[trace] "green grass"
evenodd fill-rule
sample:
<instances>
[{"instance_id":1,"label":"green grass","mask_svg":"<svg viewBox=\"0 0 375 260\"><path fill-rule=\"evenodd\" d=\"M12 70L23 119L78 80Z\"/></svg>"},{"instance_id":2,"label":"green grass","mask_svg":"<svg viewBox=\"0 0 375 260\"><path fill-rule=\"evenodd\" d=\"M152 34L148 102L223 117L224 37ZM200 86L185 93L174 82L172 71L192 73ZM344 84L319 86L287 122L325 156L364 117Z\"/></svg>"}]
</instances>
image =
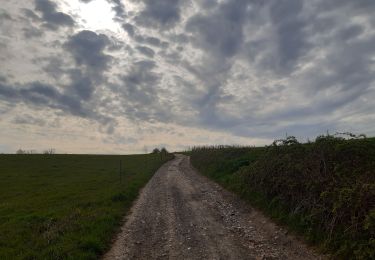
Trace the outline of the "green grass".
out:
<instances>
[{"instance_id":1,"label":"green grass","mask_svg":"<svg viewBox=\"0 0 375 260\"><path fill-rule=\"evenodd\" d=\"M149 154L147 155L129 155L125 156L99 155L0 155L0 259L96 259L107 250L113 236L142 186L144 186L158 168L171 157L161 159L159 154ZM122 179L120 184L119 166L122 159Z\"/></svg>"},{"instance_id":2,"label":"green grass","mask_svg":"<svg viewBox=\"0 0 375 260\"><path fill-rule=\"evenodd\" d=\"M355 138L347 140L333 136L319 136L314 142L302 144L292 137L283 140L279 140L270 146L254 148L250 147L199 147L192 150L191 155L191 163L201 172L242 197L280 223L287 225L293 231L304 236L307 240L320 247L323 251L331 253L334 258L347 259L375 259L375 138Z\"/></svg>"}]
</instances>

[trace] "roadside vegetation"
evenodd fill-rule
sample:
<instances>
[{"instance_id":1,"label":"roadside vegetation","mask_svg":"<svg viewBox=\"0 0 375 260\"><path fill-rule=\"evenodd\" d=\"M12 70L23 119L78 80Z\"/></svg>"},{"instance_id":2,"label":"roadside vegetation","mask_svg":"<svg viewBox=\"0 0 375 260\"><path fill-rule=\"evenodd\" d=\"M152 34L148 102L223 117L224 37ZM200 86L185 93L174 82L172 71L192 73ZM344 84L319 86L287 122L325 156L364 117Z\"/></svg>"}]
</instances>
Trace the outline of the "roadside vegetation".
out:
<instances>
[{"instance_id":1,"label":"roadside vegetation","mask_svg":"<svg viewBox=\"0 0 375 260\"><path fill-rule=\"evenodd\" d=\"M293 137L289 137L283 140L277 140L269 146L263 147L230 147L226 146L204 147L196 147L190 152L192 164L201 172L237 194L279 222L287 226L294 232L304 235L307 240L316 245L320 246L323 251L331 253L334 258L345 259L375 259L375 138L368 138L351 134L327 135L316 137L315 142L300 143Z\"/></svg>"},{"instance_id":2,"label":"roadside vegetation","mask_svg":"<svg viewBox=\"0 0 375 260\"><path fill-rule=\"evenodd\" d=\"M76 155L32 154L0 155L0 259L96 259L108 249L111 239L120 226L122 218L127 212L142 186L146 184L156 170L165 162L173 157L173 155L161 152L144 155L128 155L124 156L106 155Z\"/></svg>"}]
</instances>

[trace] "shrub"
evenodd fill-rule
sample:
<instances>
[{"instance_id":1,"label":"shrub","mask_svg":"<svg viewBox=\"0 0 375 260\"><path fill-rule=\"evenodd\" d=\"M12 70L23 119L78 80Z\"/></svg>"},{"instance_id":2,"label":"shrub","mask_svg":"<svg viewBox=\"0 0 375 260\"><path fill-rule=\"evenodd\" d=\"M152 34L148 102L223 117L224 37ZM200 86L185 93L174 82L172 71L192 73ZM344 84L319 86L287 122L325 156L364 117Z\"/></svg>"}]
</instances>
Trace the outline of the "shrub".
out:
<instances>
[{"instance_id":1,"label":"shrub","mask_svg":"<svg viewBox=\"0 0 375 260\"><path fill-rule=\"evenodd\" d=\"M271 145L264 148L202 147L193 149L191 159L194 166L204 173L215 179L225 186L246 197L251 201L256 203L271 214L304 234L310 241L317 242L334 252L338 258L352 257L360 259L375 258L374 240L375 232L374 224L375 206L375 139L350 134L347 139L341 136L326 135L317 137L315 141L303 144L298 142L295 137L277 140Z\"/></svg>"}]
</instances>

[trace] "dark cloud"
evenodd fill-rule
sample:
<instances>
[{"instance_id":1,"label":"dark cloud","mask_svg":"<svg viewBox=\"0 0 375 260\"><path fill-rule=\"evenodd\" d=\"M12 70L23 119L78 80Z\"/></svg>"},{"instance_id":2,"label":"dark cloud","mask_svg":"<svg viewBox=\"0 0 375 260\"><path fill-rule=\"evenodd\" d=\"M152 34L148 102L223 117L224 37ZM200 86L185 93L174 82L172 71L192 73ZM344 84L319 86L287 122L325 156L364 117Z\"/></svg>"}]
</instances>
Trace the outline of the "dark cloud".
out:
<instances>
[{"instance_id":1,"label":"dark cloud","mask_svg":"<svg viewBox=\"0 0 375 260\"><path fill-rule=\"evenodd\" d=\"M77 65L82 65L91 70L98 72L102 72L108 69L109 64L112 58L108 55L103 52L110 43L108 37L103 34L96 34L95 32L84 30L70 37L68 41L64 45L65 49L72 54L74 58Z\"/></svg>"},{"instance_id":2,"label":"dark cloud","mask_svg":"<svg viewBox=\"0 0 375 260\"><path fill-rule=\"evenodd\" d=\"M39 106L45 106L60 109L64 111L68 111L74 115L84 116L88 113L81 108L80 101L65 95L59 92L54 86L35 81L24 85L14 85L0 84L0 96L9 102L10 101L22 102L28 104Z\"/></svg>"},{"instance_id":3,"label":"dark cloud","mask_svg":"<svg viewBox=\"0 0 375 260\"><path fill-rule=\"evenodd\" d=\"M140 34L136 27L133 25L129 23L126 23L122 25L122 27L132 39L138 43L143 44L144 44L156 47L164 48L168 48L169 44L168 42L164 41L159 38L151 36L144 35Z\"/></svg>"},{"instance_id":4,"label":"dark cloud","mask_svg":"<svg viewBox=\"0 0 375 260\"><path fill-rule=\"evenodd\" d=\"M309 36L307 32L307 27L314 24L309 14L304 14L304 1L294 0L284 0L280 1L274 1L258 3L254 2L250 3L249 18L246 22L250 29L249 33L255 37L248 37L247 41L244 41L241 52L243 56L248 57L248 62L263 71L267 71L279 75L287 75L294 71L303 57L313 48L309 40ZM327 23L332 21L327 19L318 26L322 29L328 28Z\"/></svg>"},{"instance_id":5,"label":"dark cloud","mask_svg":"<svg viewBox=\"0 0 375 260\"><path fill-rule=\"evenodd\" d=\"M5 81L2 81L0 84L0 95L5 98L12 98L16 96L16 91L11 87L7 85Z\"/></svg>"},{"instance_id":6,"label":"dark cloud","mask_svg":"<svg viewBox=\"0 0 375 260\"><path fill-rule=\"evenodd\" d=\"M33 63L37 66L41 66L42 70L48 74L49 76L57 81L61 81L63 76L66 72L63 67L64 67L64 63L62 58L57 56L49 56L49 57L42 59L35 59Z\"/></svg>"},{"instance_id":7,"label":"dark cloud","mask_svg":"<svg viewBox=\"0 0 375 260\"><path fill-rule=\"evenodd\" d=\"M152 85L158 84L159 80L159 76L152 71L155 67L156 66L154 61L147 60L143 60L143 61L136 62L131 68L129 73L125 76L122 79L124 83L128 86L129 92L130 93L136 93L137 91L140 87L144 87L149 88L151 92L153 89ZM146 97L148 91L145 91L145 96L143 97Z\"/></svg>"},{"instance_id":8,"label":"dark cloud","mask_svg":"<svg viewBox=\"0 0 375 260\"><path fill-rule=\"evenodd\" d=\"M250 1L227 1L220 4L210 12L206 14L198 14L190 18L187 22L186 29L190 34L189 38L194 47L198 48L204 51L204 57L201 64L193 64L186 61L182 62L182 66L199 80L203 86L203 90L190 91L190 104L197 115L194 122L199 125L219 129L228 128L234 121L221 107L229 102L233 102L233 97L222 90L225 85L231 68L233 63L232 59L241 50L244 39L244 34L243 30L247 20ZM187 36L181 35L182 39Z\"/></svg>"},{"instance_id":9,"label":"dark cloud","mask_svg":"<svg viewBox=\"0 0 375 260\"><path fill-rule=\"evenodd\" d=\"M55 3L48 0L35 0L35 9L41 13L42 15L43 20L45 23L44 25L50 29L55 30L62 26L72 27L75 23L71 16L68 15L62 12L59 12L55 9L57 9L57 5Z\"/></svg>"},{"instance_id":10,"label":"dark cloud","mask_svg":"<svg viewBox=\"0 0 375 260\"><path fill-rule=\"evenodd\" d=\"M111 8L115 11L116 15L116 18L120 21L122 21L126 16L125 12L125 8L121 0L109 0L107 1L113 4L113 8Z\"/></svg>"},{"instance_id":11,"label":"dark cloud","mask_svg":"<svg viewBox=\"0 0 375 260\"><path fill-rule=\"evenodd\" d=\"M153 51L154 50L145 46L137 46L136 49L141 53L146 56L150 58L153 58L155 54L155 52Z\"/></svg>"},{"instance_id":12,"label":"dark cloud","mask_svg":"<svg viewBox=\"0 0 375 260\"><path fill-rule=\"evenodd\" d=\"M162 42L159 38L153 37L147 37L145 38L144 39L144 43L157 47L162 47L160 46L167 47L168 47L168 43L166 42Z\"/></svg>"},{"instance_id":13,"label":"dark cloud","mask_svg":"<svg viewBox=\"0 0 375 260\"><path fill-rule=\"evenodd\" d=\"M345 28L341 29L338 33L338 37L339 37L344 41L346 41L355 38L361 34L364 30L363 26L357 24L353 24L349 26L348 26Z\"/></svg>"},{"instance_id":14,"label":"dark cloud","mask_svg":"<svg viewBox=\"0 0 375 260\"><path fill-rule=\"evenodd\" d=\"M252 3L248 6L252 16L248 18L244 8L233 8L240 3L227 2L205 15L199 14L193 17L188 21L186 29L193 34L192 42L195 46L208 52L211 57L221 57L222 62L213 63L208 59L200 66L183 63L185 68L191 73L203 81L205 91L197 93L190 105L199 111L199 120L194 123L209 128L226 130L244 136L261 135L269 126L283 120L290 123L274 127L275 131L270 131L262 137L274 137L278 132L293 129L300 134L312 132L306 130L311 124L300 123L300 128L295 121L326 116L332 116L331 111L336 113L352 104L356 104L358 99L372 92L368 89L375 85L372 70L374 66L373 55L375 38L363 37L364 26L347 22L348 25L342 26L339 22L342 17L334 8L323 10L329 14L317 18L306 13L308 8L304 9L304 1L290 1L275 1L270 4L259 5ZM231 64L220 69L216 64L224 64L227 59L247 51L251 58L247 61L256 68L256 73L262 73L265 69L274 72L277 76L289 75L297 70L299 65L307 55L311 55L313 50L325 50L325 59L316 63L306 73L302 74L303 80L289 83L302 85L297 89L301 95L301 100L265 115L259 116L267 106L272 107L274 103L278 103L281 97L287 97L289 92L296 91L292 86L283 87L282 91L277 90L278 95L271 99L269 90L259 94L259 99L252 99L250 94L248 102L244 107L253 107L253 110L240 109L228 114L227 105L237 102L239 97L226 95L222 86L226 84L224 79L220 81L220 75L225 79L230 75ZM268 10L270 14L270 24L276 34L266 34L259 29L253 33L262 33L263 38L251 37L251 29L248 33L249 42L245 42L244 33L241 28L250 24L265 23L263 16L259 21L257 17ZM329 127L334 128L338 123L317 125L314 130ZM225 28L234 28L230 33L226 33ZM326 91L330 91L332 96L326 96ZM269 124L266 128L255 126ZM331 18L331 14L337 17ZM320 8L318 4L314 7ZM313 98L311 102L306 101ZM250 115L245 113L251 111Z\"/></svg>"},{"instance_id":15,"label":"dark cloud","mask_svg":"<svg viewBox=\"0 0 375 260\"><path fill-rule=\"evenodd\" d=\"M160 46L162 43L160 39L155 37L146 37L144 40L144 42L154 46Z\"/></svg>"},{"instance_id":16,"label":"dark cloud","mask_svg":"<svg viewBox=\"0 0 375 260\"><path fill-rule=\"evenodd\" d=\"M104 51L110 44L108 37L102 34L97 34L91 31L84 30L70 37L64 45L65 50L71 53L77 66L77 68L66 70L61 69L61 62L57 59L50 60L49 64L54 66L47 66L46 69L56 77L58 77L63 74L67 75L70 80L70 84L65 87L68 95L82 101L89 101L91 98L96 88L105 81L104 72L109 69L109 67L112 57L104 53Z\"/></svg>"},{"instance_id":17,"label":"dark cloud","mask_svg":"<svg viewBox=\"0 0 375 260\"><path fill-rule=\"evenodd\" d=\"M249 5L249 1L245 1L241 1L225 2L216 9L216 11L207 15L198 14L190 18L186 27L187 31L193 33L192 41L195 46L211 53L211 55L217 55L225 57L231 57L236 54L241 47L243 42L243 28L247 13L247 6Z\"/></svg>"},{"instance_id":18,"label":"dark cloud","mask_svg":"<svg viewBox=\"0 0 375 260\"><path fill-rule=\"evenodd\" d=\"M107 119L99 113L95 112L97 106L99 106L98 100L93 100L93 95L97 88L106 81L105 72L109 67L112 57L103 52L110 44L109 37L89 31L82 31L69 37L64 45L65 51L71 54L74 60L75 64L70 64L61 57L53 56L41 59L35 59L34 64L38 66L42 66L43 71L47 73L52 78L59 82L58 87L37 82L33 82L29 84L18 85L12 86L18 89L12 91L10 87L5 87L3 91L3 96L12 97L21 102L41 106L43 105L67 111L73 115L91 118L102 121L107 125Z\"/></svg>"},{"instance_id":19,"label":"dark cloud","mask_svg":"<svg viewBox=\"0 0 375 260\"><path fill-rule=\"evenodd\" d=\"M38 26L35 25L39 23L39 22L43 22L43 19L36 14L36 13L29 9L25 8L21 8L21 11L23 15L19 18L24 21L24 26L22 29L24 37L28 39L41 37L44 33L45 28Z\"/></svg>"},{"instance_id":20,"label":"dark cloud","mask_svg":"<svg viewBox=\"0 0 375 260\"><path fill-rule=\"evenodd\" d=\"M182 4L182 0L160 0L156 1L150 0L141 0L144 4L144 8L141 12L136 18L135 20L138 24L146 27L157 28L163 27L168 28L173 26L180 21L181 16L180 12L180 8Z\"/></svg>"},{"instance_id":21,"label":"dark cloud","mask_svg":"<svg viewBox=\"0 0 375 260\"><path fill-rule=\"evenodd\" d=\"M81 70L75 69L69 71L71 82L69 86L69 90L71 94L75 95L82 100L87 100L91 98L95 87L93 80L88 74L84 73Z\"/></svg>"},{"instance_id":22,"label":"dark cloud","mask_svg":"<svg viewBox=\"0 0 375 260\"><path fill-rule=\"evenodd\" d=\"M7 82L7 78L3 75L0 74L0 82L6 83Z\"/></svg>"},{"instance_id":23,"label":"dark cloud","mask_svg":"<svg viewBox=\"0 0 375 260\"><path fill-rule=\"evenodd\" d=\"M69 37L63 46L66 52L72 54L75 64L70 64L63 60L63 57L58 57L52 56L47 58L35 60L35 65L42 65L43 70L58 82L56 85L43 83L39 81L21 84L11 84L4 80L0 87L0 98L4 101L16 103L23 103L30 106L43 107L47 107L63 111L74 116L91 119L96 121L103 125L106 131L116 125L116 120L109 116L104 115L102 112L98 112L101 105L100 100L92 98L98 87L106 81L104 73L109 67L112 57L103 52L111 44L107 36L89 31L82 31Z\"/></svg>"},{"instance_id":24,"label":"dark cloud","mask_svg":"<svg viewBox=\"0 0 375 260\"><path fill-rule=\"evenodd\" d=\"M306 80L311 80L311 82L306 82L308 88L307 89L309 93L313 92L317 94L326 90L332 89L339 89L341 93L345 93L349 91L354 91L360 94L365 90L370 88L375 82L372 68L375 63L372 58L375 54L375 36L365 39L353 41L349 43L343 42L340 33L337 39L332 40L330 46L332 49L326 60L322 64L304 75ZM331 69L331 73L323 73L326 71Z\"/></svg>"},{"instance_id":25,"label":"dark cloud","mask_svg":"<svg viewBox=\"0 0 375 260\"><path fill-rule=\"evenodd\" d=\"M68 114L75 116L94 120L100 123L105 129L112 128L117 124L116 120L97 111L95 103L93 107L82 101L82 96L76 95L71 93L69 88L64 92L59 91L55 86L43 83L38 81L34 81L26 84L15 84L11 85L6 83L0 83L0 100L6 103L12 103L13 106L19 103L22 103L30 106L30 108L36 107L56 109Z\"/></svg>"},{"instance_id":26,"label":"dark cloud","mask_svg":"<svg viewBox=\"0 0 375 260\"><path fill-rule=\"evenodd\" d=\"M36 14L32 10L25 8L20 9L22 10L22 12L26 18L28 18L33 21L36 22L36 21L40 21L42 19Z\"/></svg>"},{"instance_id":27,"label":"dark cloud","mask_svg":"<svg viewBox=\"0 0 375 260\"><path fill-rule=\"evenodd\" d=\"M283 0L281 1L274 1L270 8L270 13L272 21L276 29L277 35L277 56L278 58L276 70L291 70L299 60L300 56L307 52L308 44L306 40L307 36L305 34L304 30L306 23L301 14L303 8L304 2L299 0Z\"/></svg>"},{"instance_id":28,"label":"dark cloud","mask_svg":"<svg viewBox=\"0 0 375 260\"><path fill-rule=\"evenodd\" d=\"M156 47L164 48L168 48L169 44L169 43L158 38L154 37L144 36L140 35L136 35L133 39L139 43L145 44Z\"/></svg>"},{"instance_id":29,"label":"dark cloud","mask_svg":"<svg viewBox=\"0 0 375 260\"><path fill-rule=\"evenodd\" d=\"M348 8L352 13L356 13L359 12L367 14L370 12L368 11L374 11L375 9L375 2L371 0L359 0L355 1L347 0L334 0L330 1L320 1L319 4L319 11L335 10L344 8Z\"/></svg>"},{"instance_id":30,"label":"dark cloud","mask_svg":"<svg viewBox=\"0 0 375 260\"><path fill-rule=\"evenodd\" d=\"M203 126L211 128L222 129L229 128L235 126L239 122L238 118L231 117L226 115L225 111L220 110L219 105L227 99L231 98L230 96L226 96L222 91L222 88L219 86L211 85L207 90L200 98L196 99L195 104L198 109L199 113L198 123Z\"/></svg>"},{"instance_id":31,"label":"dark cloud","mask_svg":"<svg viewBox=\"0 0 375 260\"><path fill-rule=\"evenodd\" d=\"M25 38L30 38L39 37L43 35L43 31L38 28L31 25L28 25L28 27L22 29Z\"/></svg>"},{"instance_id":32,"label":"dark cloud","mask_svg":"<svg viewBox=\"0 0 375 260\"><path fill-rule=\"evenodd\" d=\"M135 33L135 30L133 25L129 23L126 23L122 25L123 29L127 32L130 37L133 37Z\"/></svg>"},{"instance_id":33,"label":"dark cloud","mask_svg":"<svg viewBox=\"0 0 375 260\"><path fill-rule=\"evenodd\" d=\"M199 1L199 3L204 10L210 9L217 6L218 2L217 0L203 0Z\"/></svg>"},{"instance_id":34,"label":"dark cloud","mask_svg":"<svg viewBox=\"0 0 375 260\"><path fill-rule=\"evenodd\" d=\"M156 66L154 61L147 60L143 60L133 64L127 74L121 77L122 85L118 85L116 91L122 94L122 98L124 99L124 107L127 117L136 121L160 121L165 122L169 120L171 115L169 106L161 101L161 96L164 94L159 85L163 76L153 71L156 67Z\"/></svg>"}]
</instances>

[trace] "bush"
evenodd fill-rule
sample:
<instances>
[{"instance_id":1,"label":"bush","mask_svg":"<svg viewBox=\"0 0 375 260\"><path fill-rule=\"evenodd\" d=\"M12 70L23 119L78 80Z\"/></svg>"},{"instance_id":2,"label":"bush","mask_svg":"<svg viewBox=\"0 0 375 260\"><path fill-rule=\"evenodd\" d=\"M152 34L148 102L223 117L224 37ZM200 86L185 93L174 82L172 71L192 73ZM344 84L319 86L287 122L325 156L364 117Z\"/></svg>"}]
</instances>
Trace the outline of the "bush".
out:
<instances>
[{"instance_id":1,"label":"bush","mask_svg":"<svg viewBox=\"0 0 375 260\"><path fill-rule=\"evenodd\" d=\"M349 140L338 136L327 135L317 137L315 142L301 144L293 137L275 141L272 145L264 148L197 148L193 149L191 158L193 165L225 186L246 197L280 220L306 235L310 241L319 243L334 252L337 257L367 259L375 258L374 238L375 234L374 222L375 212L375 139L351 135Z\"/></svg>"}]
</instances>

